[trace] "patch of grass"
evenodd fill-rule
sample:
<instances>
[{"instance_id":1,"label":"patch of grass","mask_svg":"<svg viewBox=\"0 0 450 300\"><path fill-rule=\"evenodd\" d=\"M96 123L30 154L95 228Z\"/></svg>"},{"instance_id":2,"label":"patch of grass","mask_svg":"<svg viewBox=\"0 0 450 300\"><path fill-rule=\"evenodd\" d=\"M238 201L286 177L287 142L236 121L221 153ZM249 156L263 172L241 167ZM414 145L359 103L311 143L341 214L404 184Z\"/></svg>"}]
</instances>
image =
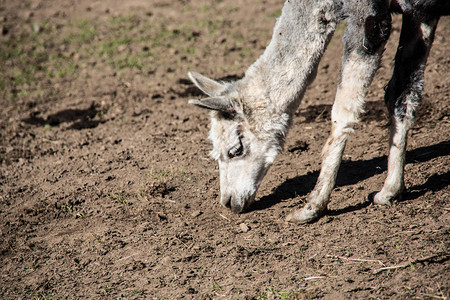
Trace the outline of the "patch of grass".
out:
<instances>
[{"instance_id":1,"label":"patch of grass","mask_svg":"<svg viewBox=\"0 0 450 300\"><path fill-rule=\"evenodd\" d=\"M212 290L215 292L223 291L223 289L214 279L212 282Z\"/></svg>"},{"instance_id":2,"label":"patch of grass","mask_svg":"<svg viewBox=\"0 0 450 300\"><path fill-rule=\"evenodd\" d=\"M263 291L264 292L260 292L256 294L253 298L253 299L260 300L264 300L268 299L268 297L267 292Z\"/></svg>"},{"instance_id":3,"label":"patch of grass","mask_svg":"<svg viewBox=\"0 0 450 300\"><path fill-rule=\"evenodd\" d=\"M61 210L66 213L68 213L68 214L73 212L73 206L67 202L61 205Z\"/></svg>"},{"instance_id":4,"label":"patch of grass","mask_svg":"<svg viewBox=\"0 0 450 300\"><path fill-rule=\"evenodd\" d=\"M50 295L37 295L32 298L34 300L51 300L54 298Z\"/></svg>"},{"instance_id":5,"label":"patch of grass","mask_svg":"<svg viewBox=\"0 0 450 300\"><path fill-rule=\"evenodd\" d=\"M268 15L269 17L273 18L277 18L281 16L282 10L280 9L278 9Z\"/></svg>"},{"instance_id":6,"label":"patch of grass","mask_svg":"<svg viewBox=\"0 0 450 300\"><path fill-rule=\"evenodd\" d=\"M148 199L146 195L146 191L144 189L140 188L139 187L137 195L139 200L143 201L147 201Z\"/></svg>"},{"instance_id":7,"label":"patch of grass","mask_svg":"<svg viewBox=\"0 0 450 300\"><path fill-rule=\"evenodd\" d=\"M307 300L319 298L319 294L315 291L308 291L304 289L295 290L291 290L287 291L283 289L273 288L269 288L264 291L260 292L253 297L256 299L263 300L267 299L271 299L292 300L296 299Z\"/></svg>"},{"instance_id":8,"label":"patch of grass","mask_svg":"<svg viewBox=\"0 0 450 300\"><path fill-rule=\"evenodd\" d=\"M113 16L109 21L109 24L113 27L110 29L117 31L128 31L139 26L142 22L142 20L139 16L131 14L126 15Z\"/></svg>"},{"instance_id":9,"label":"patch of grass","mask_svg":"<svg viewBox=\"0 0 450 300\"><path fill-rule=\"evenodd\" d=\"M108 285L105 286L99 289L96 293L100 295L109 295L111 293L112 289L113 288Z\"/></svg>"},{"instance_id":10,"label":"patch of grass","mask_svg":"<svg viewBox=\"0 0 450 300\"><path fill-rule=\"evenodd\" d=\"M235 5L231 5L228 10L230 11L228 12L236 12L240 9Z\"/></svg>"},{"instance_id":11,"label":"patch of grass","mask_svg":"<svg viewBox=\"0 0 450 300\"><path fill-rule=\"evenodd\" d=\"M336 32L344 32L346 28L347 23L346 22L342 22L338 24L336 28Z\"/></svg>"},{"instance_id":12,"label":"patch of grass","mask_svg":"<svg viewBox=\"0 0 450 300\"><path fill-rule=\"evenodd\" d=\"M125 205L129 205L129 202L126 200L125 199L123 195L121 194L123 193L117 193L111 192L110 194L110 198L117 201L122 204Z\"/></svg>"},{"instance_id":13,"label":"patch of grass","mask_svg":"<svg viewBox=\"0 0 450 300\"><path fill-rule=\"evenodd\" d=\"M54 92L56 97L62 92L53 87L58 83L72 81L79 76L78 70L92 67L100 70L109 65L118 76L132 72L145 74L159 67L167 68L167 64L176 65L190 65L200 57L203 51L197 49L198 36L215 37L228 25L226 19L220 16L212 18L201 18L182 20L173 20L169 17L161 18L150 18L137 14L113 16L106 22L88 18L62 20L57 18L44 20L34 24L29 23L13 35L7 35L0 49L0 92L2 97L11 100L18 98L47 97ZM168 78L174 78L174 73L168 73Z\"/></svg>"},{"instance_id":14,"label":"patch of grass","mask_svg":"<svg viewBox=\"0 0 450 300\"><path fill-rule=\"evenodd\" d=\"M158 171L152 171L145 174L144 179L141 183L138 189L137 197L142 200L148 200L148 196L159 197L165 197L177 189L182 183L191 182L191 178L188 176L184 170L177 169L173 170L165 170L163 169Z\"/></svg>"},{"instance_id":15,"label":"patch of grass","mask_svg":"<svg viewBox=\"0 0 450 300\"><path fill-rule=\"evenodd\" d=\"M200 8L200 12L203 13L205 13L209 11L210 11L211 7L208 5L204 5Z\"/></svg>"},{"instance_id":16,"label":"patch of grass","mask_svg":"<svg viewBox=\"0 0 450 300\"><path fill-rule=\"evenodd\" d=\"M112 67L122 69L126 68L142 70L143 69L143 65L141 60L139 57L128 55L125 56L112 61L110 63Z\"/></svg>"},{"instance_id":17,"label":"patch of grass","mask_svg":"<svg viewBox=\"0 0 450 300\"><path fill-rule=\"evenodd\" d=\"M132 290L129 292L129 296L134 296L138 295L143 296L147 294L145 290Z\"/></svg>"},{"instance_id":18,"label":"patch of grass","mask_svg":"<svg viewBox=\"0 0 450 300\"><path fill-rule=\"evenodd\" d=\"M81 44L89 43L93 41L97 33L97 30L95 24L94 25L91 21L84 19L80 19L75 22L75 26L76 30L65 38L64 41L68 44L74 43Z\"/></svg>"},{"instance_id":19,"label":"patch of grass","mask_svg":"<svg viewBox=\"0 0 450 300\"><path fill-rule=\"evenodd\" d=\"M25 27L15 35L11 35L2 45L0 49L0 83L0 91L5 91L4 96L9 97L30 97L43 96L43 91L39 86L44 80L57 78L58 79L71 77L74 75L76 67L71 57L62 55L62 46L64 43L60 28L54 24L49 20L45 20L35 26L40 27L39 31L27 30Z\"/></svg>"},{"instance_id":20,"label":"patch of grass","mask_svg":"<svg viewBox=\"0 0 450 300\"><path fill-rule=\"evenodd\" d=\"M60 79L75 75L76 67L76 65L74 61L70 59L54 55L52 55L49 59L49 64L47 68L47 76L49 79L54 78L58 78Z\"/></svg>"}]
</instances>

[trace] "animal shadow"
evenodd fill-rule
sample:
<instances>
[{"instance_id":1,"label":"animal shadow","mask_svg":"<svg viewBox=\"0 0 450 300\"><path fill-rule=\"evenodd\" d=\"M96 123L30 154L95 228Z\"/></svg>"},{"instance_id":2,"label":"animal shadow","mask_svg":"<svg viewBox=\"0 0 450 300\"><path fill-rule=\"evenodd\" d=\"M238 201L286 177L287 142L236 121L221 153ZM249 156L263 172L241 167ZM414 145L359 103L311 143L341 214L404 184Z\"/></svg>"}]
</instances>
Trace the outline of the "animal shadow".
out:
<instances>
[{"instance_id":1,"label":"animal shadow","mask_svg":"<svg viewBox=\"0 0 450 300\"><path fill-rule=\"evenodd\" d=\"M294 198L298 196L303 196L309 193L313 189L319 175L319 171L314 171L307 174L288 179L280 185L269 195L264 196L250 207L248 211L260 210L265 209L285 200ZM368 160L346 161L342 162L340 169L337 176L336 187L340 187L354 184L386 171L387 161L386 155ZM428 191L439 191L450 185L450 172L438 175L438 174L431 175L426 182L420 185L413 186L403 193L401 201L413 200L423 195ZM435 158L450 155L450 140L429 146L422 147L412 150L406 152L406 164L421 162L425 162ZM362 209L370 205L371 201L367 201L340 210L328 211L326 215L338 215Z\"/></svg>"},{"instance_id":2,"label":"animal shadow","mask_svg":"<svg viewBox=\"0 0 450 300\"><path fill-rule=\"evenodd\" d=\"M63 123L73 123L67 128L70 129L79 130L84 129L93 128L97 127L100 123L105 123L101 120L94 120L94 119L100 111L95 103L93 103L86 109L67 109L50 115L45 119L38 116L39 112L31 114L30 117L23 119L25 123L38 126L43 126L47 125L54 126L58 126Z\"/></svg>"}]
</instances>

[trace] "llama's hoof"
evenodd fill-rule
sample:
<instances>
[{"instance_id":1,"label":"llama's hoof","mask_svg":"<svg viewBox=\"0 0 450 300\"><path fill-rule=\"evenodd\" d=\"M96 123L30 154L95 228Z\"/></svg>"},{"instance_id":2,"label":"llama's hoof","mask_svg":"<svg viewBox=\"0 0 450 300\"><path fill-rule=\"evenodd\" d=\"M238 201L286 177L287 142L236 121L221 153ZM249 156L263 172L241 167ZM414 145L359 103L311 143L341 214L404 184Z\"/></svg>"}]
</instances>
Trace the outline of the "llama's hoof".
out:
<instances>
[{"instance_id":1,"label":"llama's hoof","mask_svg":"<svg viewBox=\"0 0 450 300\"><path fill-rule=\"evenodd\" d=\"M399 197L399 195L395 196L390 193L383 193L382 191L377 193L373 193L368 197L373 198L373 203L376 205L389 205L393 203L395 199Z\"/></svg>"},{"instance_id":2,"label":"llama's hoof","mask_svg":"<svg viewBox=\"0 0 450 300\"><path fill-rule=\"evenodd\" d=\"M317 209L313 209L312 206L307 204L304 208L300 210L296 210L288 215L286 218L287 223L288 222L295 222L300 224L311 223L315 221L319 218L321 214L320 213Z\"/></svg>"}]
</instances>

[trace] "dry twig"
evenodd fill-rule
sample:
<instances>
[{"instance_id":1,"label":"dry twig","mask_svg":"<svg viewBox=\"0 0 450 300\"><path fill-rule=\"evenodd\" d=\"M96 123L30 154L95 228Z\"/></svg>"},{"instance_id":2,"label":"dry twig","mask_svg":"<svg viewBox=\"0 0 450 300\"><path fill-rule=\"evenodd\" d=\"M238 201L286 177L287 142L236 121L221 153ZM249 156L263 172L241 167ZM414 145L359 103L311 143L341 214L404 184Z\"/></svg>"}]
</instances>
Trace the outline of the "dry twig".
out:
<instances>
[{"instance_id":1,"label":"dry twig","mask_svg":"<svg viewBox=\"0 0 450 300\"><path fill-rule=\"evenodd\" d=\"M219 217L220 216L229 222L231 222L231 220L225 216L219 213Z\"/></svg>"},{"instance_id":2,"label":"dry twig","mask_svg":"<svg viewBox=\"0 0 450 300\"><path fill-rule=\"evenodd\" d=\"M436 254L432 255L422 258L415 259L399 265L386 267L381 268L373 271L373 274L377 274L383 271L395 269L404 268L416 263L430 261L437 258L447 259L450 258L450 253L446 252Z\"/></svg>"},{"instance_id":3,"label":"dry twig","mask_svg":"<svg viewBox=\"0 0 450 300\"><path fill-rule=\"evenodd\" d=\"M347 260L353 261L364 262L376 262L380 264L381 265L385 265L381 262L383 261L377 260L364 259L352 258L348 258L339 256L331 255L327 255L327 257L331 258Z\"/></svg>"},{"instance_id":4,"label":"dry twig","mask_svg":"<svg viewBox=\"0 0 450 300\"><path fill-rule=\"evenodd\" d=\"M327 278L324 276L312 276L304 278L305 281L316 279L318 279Z\"/></svg>"}]
</instances>

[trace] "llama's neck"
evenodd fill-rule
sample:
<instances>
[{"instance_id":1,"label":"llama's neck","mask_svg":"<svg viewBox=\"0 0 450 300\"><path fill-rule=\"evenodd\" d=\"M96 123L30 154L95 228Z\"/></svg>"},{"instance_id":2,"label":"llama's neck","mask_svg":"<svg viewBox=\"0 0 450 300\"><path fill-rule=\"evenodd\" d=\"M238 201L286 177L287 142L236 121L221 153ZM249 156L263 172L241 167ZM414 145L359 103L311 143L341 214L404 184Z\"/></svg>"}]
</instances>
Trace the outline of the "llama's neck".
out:
<instances>
[{"instance_id":1,"label":"llama's neck","mask_svg":"<svg viewBox=\"0 0 450 300\"><path fill-rule=\"evenodd\" d=\"M278 20L274 29L272 40L262 56L248 69L242 82L247 87L249 95L258 95L256 99L249 100L257 103L247 103L248 107L254 106L258 108L267 105L278 112L292 116L300 103L307 86L312 82L316 74L318 64L335 29L338 19L336 12L338 8L336 3L331 0L308 0L304 1L288 0L283 7L282 14Z\"/></svg>"}]
</instances>

